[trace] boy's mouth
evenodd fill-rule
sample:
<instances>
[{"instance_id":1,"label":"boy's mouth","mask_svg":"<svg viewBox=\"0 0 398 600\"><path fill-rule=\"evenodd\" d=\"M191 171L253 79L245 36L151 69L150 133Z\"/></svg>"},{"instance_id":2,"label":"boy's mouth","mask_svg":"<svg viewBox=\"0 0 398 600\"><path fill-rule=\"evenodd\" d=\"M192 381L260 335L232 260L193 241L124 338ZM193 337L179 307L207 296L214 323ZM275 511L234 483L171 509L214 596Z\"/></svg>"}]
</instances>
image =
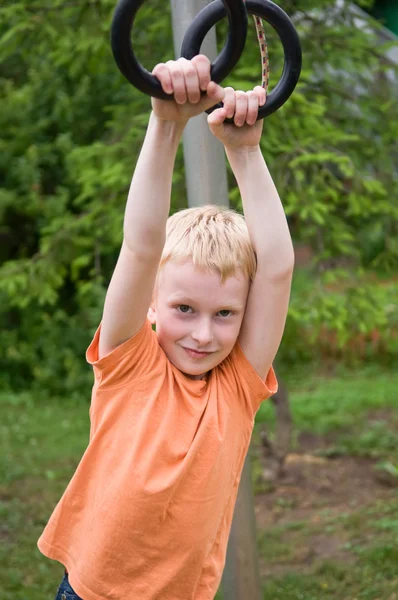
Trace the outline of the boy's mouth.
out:
<instances>
[{"instance_id":1,"label":"boy's mouth","mask_svg":"<svg viewBox=\"0 0 398 600\"><path fill-rule=\"evenodd\" d=\"M208 352L198 351L188 348L183 347L184 349L190 357L195 358L203 358L208 356L213 353L212 352Z\"/></svg>"}]
</instances>

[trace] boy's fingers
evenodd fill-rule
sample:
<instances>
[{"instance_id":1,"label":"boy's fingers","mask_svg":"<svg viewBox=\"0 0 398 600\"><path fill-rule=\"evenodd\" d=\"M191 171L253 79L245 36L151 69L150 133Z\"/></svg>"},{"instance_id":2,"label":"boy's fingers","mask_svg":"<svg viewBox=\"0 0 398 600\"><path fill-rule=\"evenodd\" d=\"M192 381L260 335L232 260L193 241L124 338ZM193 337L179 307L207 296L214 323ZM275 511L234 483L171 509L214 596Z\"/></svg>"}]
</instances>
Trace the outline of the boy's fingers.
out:
<instances>
[{"instance_id":1,"label":"boy's fingers","mask_svg":"<svg viewBox=\"0 0 398 600\"><path fill-rule=\"evenodd\" d=\"M201 101L204 110L223 100L225 96L225 90L221 86L210 80L210 70L211 62L203 55L198 55L190 61L182 57L176 61L170 61L156 65L152 72L160 81L164 91L169 94L174 94L175 101L179 104L183 104L187 102L197 104ZM201 95L201 90L206 91L206 95Z\"/></svg>"},{"instance_id":2,"label":"boy's fingers","mask_svg":"<svg viewBox=\"0 0 398 600\"><path fill-rule=\"evenodd\" d=\"M232 87L229 87L225 88L225 96L223 102L225 110L226 108L227 114L227 118L231 118L234 116L235 110L235 92L233 88Z\"/></svg>"},{"instance_id":3,"label":"boy's fingers","mask_svg":"<svg viewBox=\"0 0 398 600\"><path fill-rule=\"evenodd\" d=\"M184 104L187 100L187 96L185 84L185 80L183 72L181 63L177 61L167 61L166 66L170 72L174 93L174 97L175 101L179 104Z\"/></svg>"},{"instance_id":4,"label":"boy's fingers","mask_svg":"<svg viewBox=\"0 0 398 600\"><path fill-rule=\"evenodd\" d=\"M220 125L224 122L227 117L227 113L226 109L223 107L213 111L208 117L207 120L209 125L211 125L215 126Z\"/></svg>"},{"instance_id":5,"label":"boy's fingers","mask_svg":"<svg viewBox=\"0 0 398 600\"><path fill-rule=\"evenodd\" d=\"M265 104L266 100L266 90L261 86L256 86L253 91L257 94L259 103L259 106L263 106Z\"/></svg>"},{"instance_id":6,"label":"boy's fingers","mask_svg":"<svg viewBox=\"0 0 398 600\"><path fill-rule=\"evenodd\" d=\"M258 114L259 102L259 96L253 91L251 92L247 92L247 114L246 121L248 125L254 125L257 119Z\"/></svg>"},{"instance_id":7,"label":"boy's fingers","mask_svg":"<svg viewBox=\"0 0 398 600\"><path fill-rule=\"evenodd\" d=\"M169 94L173 93L173 87L172 82L171 75L169 70L164 63L160 63L156 65L152 72L153 75L158 78L161 84L164 91Z\"/></svg>"},{"instance_id":8,"label":"boy's fingers","mask_svg":"<svg viewBox=\"0 0 398 600\"><path fill-rule=\"evenodd\" d=\"M213 81L210 81L206 89L207 95L213 101L217 101L215 102L221 101L224 99L225 95L225 89L220 86Z\"/></svg>"},{"instance_id":9,"label":"boy's fingers","mask_svg":"<svg viewBox=\"0 0 398 600\"><path fill-rule=\"evenodd\" d=\"M209 59L204 55L198 55L193 57L191 61L197 70L200 88L202 91L206 91L211 79L210 71L211 63Z\"/></svg>"},{"instance_id":10,"label":"boy's fingers","mask_svg":"<svg viewBox=\"0 0 398 600\"><path fill-rule=\"evenodd\" d=\"M241 91L235 91L235 112L234 121L235 125L240 127L245 123L247 115L247 110L248 100L245 92Z\"/></svg>"},{"instance_id":11,"label":"boy's fingers","mask_svg":"<svg viewBox=\"0 0 398 600\"><path fill-rule=\"evenodd\" d=\"M199 79L197 70L195 66L192 62L187 60L181 57L179 60L184 76L186 92L190 103L197 104L201 98L201 94L199 84Z\"/></svg>"}]
</instances>

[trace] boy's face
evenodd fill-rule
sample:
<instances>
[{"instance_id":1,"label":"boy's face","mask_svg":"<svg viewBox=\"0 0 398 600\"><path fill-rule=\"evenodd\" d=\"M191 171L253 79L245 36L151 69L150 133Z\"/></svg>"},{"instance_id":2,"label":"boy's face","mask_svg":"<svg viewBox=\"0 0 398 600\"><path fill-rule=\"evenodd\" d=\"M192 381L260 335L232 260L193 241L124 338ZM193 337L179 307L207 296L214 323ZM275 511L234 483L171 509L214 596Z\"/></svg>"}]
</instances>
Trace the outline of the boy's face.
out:
<instances>
[{"instance_id":1,"label":"boy's face","mask_svg":"<svg viewBox=\"0 0 398 600\"><path fill-rule=\"evenodd\" d=\"M157 290L153 303L148 313L149 320L156 325L156 330L160 345L173 365L185 374L194 379L200 379L229 355L237 339L243 319L249 288L249 279L239 272L222 283L219 275L214 271L204 271L196 269L191 262L176 263L167 262L159 275Z\"/></svg>"}]
</instances>

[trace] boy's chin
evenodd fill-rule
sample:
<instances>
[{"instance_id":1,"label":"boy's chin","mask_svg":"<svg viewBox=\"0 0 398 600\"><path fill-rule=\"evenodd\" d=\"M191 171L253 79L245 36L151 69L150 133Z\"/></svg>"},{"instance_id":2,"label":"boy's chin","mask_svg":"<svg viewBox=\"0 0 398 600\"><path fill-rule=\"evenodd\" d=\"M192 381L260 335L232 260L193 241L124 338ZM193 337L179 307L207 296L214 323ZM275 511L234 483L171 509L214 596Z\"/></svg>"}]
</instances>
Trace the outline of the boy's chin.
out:
<instances>
[{"instance_id":1,"label":"boy's chin","mask_svg":"<svg viewBox=\"0 0 398 600\"><path fill-rule=\"evenodd\" d=\"M179 363L173 363L178 369L181 372L186 376L192 379L200 379L204 378L209 371L213 368L213 366L207 367L209 366L204 367L204 365L199 366L199 365L195 368L190 365L185 363L177 362Z\"/></svg>"},{"instance_id":2,"label":"boy's chin","mask_svg":"<svg viewBox=\"0 0 398 600\"><path fill-rule=\"evenodd\" d=\"M207 364L203 360L202 364L194 365L190 364L190 361L182 361L168 356L171 363L181 372L186 376L192 379L197 379L199 380L203 378L214 368L218 365L220 361L211 361Z\"/></svg>"},{"instance_id":3,"label":"boy's chin","mask_svg":"<svg viewBox=\"0 0 398 600\"><path fill-rule=\"evenodd\" d=\"M202 379L206 377L209 373L209 372L220 364L221 361L214 360L206 364L197 365L196 367L188 364L181 364L175 365L183 374L192 379Z\"/></svg>"}]
</instances>

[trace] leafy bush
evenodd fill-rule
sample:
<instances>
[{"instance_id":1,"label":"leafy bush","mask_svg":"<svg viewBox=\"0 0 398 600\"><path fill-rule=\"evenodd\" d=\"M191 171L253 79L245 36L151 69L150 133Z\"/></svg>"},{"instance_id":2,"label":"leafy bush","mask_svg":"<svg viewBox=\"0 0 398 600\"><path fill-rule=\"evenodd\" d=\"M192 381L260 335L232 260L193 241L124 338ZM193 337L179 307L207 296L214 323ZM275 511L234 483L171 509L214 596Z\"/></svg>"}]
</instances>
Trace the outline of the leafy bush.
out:
<instances>
[{"instance_id":1,"label":"leafy bush","mask_svg":"<svg viewBox=\"0 0 398 600\"><path fill-rule=\"evenodd\" d=\"M0 359L4 368L0 385L12 387L37 386L58 393L87 389L92 378L84 362L84 351L100 319L103 299L121 244L123 212L130 178L144 137L151 101L128 85L116 69L110 52L109 29L115 1L103 0L74 3L18 0L0 7L0 216L1 220L0 289ZM302 40L304 62L301 79L291 99L275 114L266 120L261 146L285 206L294 239L312 246L317 260L311 283L294 293L281 355L293 360L313 357L332 334L343 359L354 335L366 336L367 353L375 330L384 344L371 352L395 353L397 340L387 334L396 326L397 316L390 308L396 288L374 286L361 275L362 269L396 273L398 254L398 232L397 179L395 170L397 126L394 109L396 101L390 80L392 68L374 30L358 26L347 2L336 4L330 0L286 0L282 6L293 18ZM169 3L153 0L141 6L133 34L136 54L149 70L159 61L174 57ZM253 29L241 60L225 83L248 89L259 82L261 71L256 36ZM180 147L174 177L172 211L186 205L182 154ZM284 64L280 46L268 27L271 67L271 90ZM238 190L230 172L231 205L241 208ZM225 38L225 24L218 25L220 46Z\"/></svg>"}]
</instances>

